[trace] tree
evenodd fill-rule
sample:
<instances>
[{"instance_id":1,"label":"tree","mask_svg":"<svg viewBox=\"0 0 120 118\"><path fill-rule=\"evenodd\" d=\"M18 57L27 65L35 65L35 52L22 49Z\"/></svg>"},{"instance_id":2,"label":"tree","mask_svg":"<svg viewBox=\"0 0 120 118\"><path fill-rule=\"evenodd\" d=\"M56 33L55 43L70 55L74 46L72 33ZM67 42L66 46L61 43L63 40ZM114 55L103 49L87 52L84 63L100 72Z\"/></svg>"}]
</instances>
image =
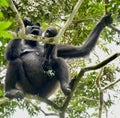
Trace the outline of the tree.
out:
<instances>
[{"instance_id":1,"label":"tree","mask_svg":"<svg viewBox=\"0 0 120 118\"><path fill-rule=\"evenodd\" d=\"M62 33L60 33L59 37L61 43L76 45L81 45L84 41L89 33L92 29L97 21L103 14L107 14L111 11L114 21L114 25L118 26L119 22L119 13L120 15L119 7L120 1L118 0L109 1L109 0L102 1L96 0L90 0L82 1L78 0L78 3L83 3L78 5L78 11L76 8L76 13L71 15L75 16L71 21L70 17L71 13L75 12L75 9L73 9L77 2L76 0L67 0L59 1L51 0L47 1L41 0L42 1L37 0L29 1L15 0L14 3L17 9L13 8L15 7L10 8L5 0L0 3L1 7L0 17L4 22L0 22L0 33L5 35L0 35L1 39L1 48L0 46L1 51L0 62L1 62L0 71L1 75L0 92L1 99L0 100L1 117L8 116L15 111L16 105L23 109L25 107L29 111L30 115L34 115L41 111L46 115L52 115L59 114L60 117L63 118L65 113L71 118L73 117L78 118L86 118L97 117L101 118L103 112L107 112L108 109L114 102L111 95L107 91L115 91L116 83L118 83L120 79L117 76L117 72L118 74L120 69L118 64L119 59L113 60L119 56L119 53L115 52L111 57L111 50L105 44L109 45L113 43L116 47L120 43L117 39L119 36L120 30L114 26L110 26L103 31L102 35L98 45L96 49L99 49L104 54L104 58L101 59L101 56L94 50L91 57L84 59L79 59L75 62L72 60L68 61L71 72L71 77L76 77L76 80L74 84L73 89L70 95L66 99L61 92L57 93L57 94L52 101L45 99L37 98L35 102L31 102L30 98L25 98L24 102L10 101L2 96L4 95L3 87L4 83L1 82L4 78L4 71L6 68L6 62L3 57L5 48L5 46L10 39L12 35L8 35L7 30L8 26L10 31L15 30L17 25L19 24L24 34L24 28L22 24L20 13L22 17L26 16L30 17L34 22L39 21L42 25L44 29L50 25L58 27ZM37 103L41 103L39 102L42 101L53 107L49 107L47 108L56 114L52 113L48 114L41 108L38 107ZM88 110L92 108L97 111L92 114ZM107 95L108 99L105 101L102 95ZM62 29L63 22L66 26ZM100 71L96 69L103 67ZM7 1L12 5L11 0ZM3 111L7 109L8 113ZM14 24L10 27L11 22ZM7 18L10 22L6 22ZM105 56L109 57L106 60ZM33 39L35 37L29 36ZM16 18L14 17L17 13ZM109 64L107 63L113 61ZM117 92L119 89L117 87ZM21 35L18 36L21 37Z\"/></svg>"}]
</instances>

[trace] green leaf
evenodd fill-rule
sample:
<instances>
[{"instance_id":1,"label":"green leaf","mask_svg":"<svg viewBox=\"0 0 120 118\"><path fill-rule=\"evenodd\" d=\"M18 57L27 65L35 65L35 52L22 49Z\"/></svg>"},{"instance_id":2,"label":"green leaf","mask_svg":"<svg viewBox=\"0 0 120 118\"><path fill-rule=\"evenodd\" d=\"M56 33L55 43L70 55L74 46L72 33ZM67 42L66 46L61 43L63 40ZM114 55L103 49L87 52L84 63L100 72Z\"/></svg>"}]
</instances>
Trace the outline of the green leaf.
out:
<instances>
[{"instance_id":1,"label":"green leaf","mask_svg":"<svg viewBox=\"0 0 120 118\"><path fill-rule=\"evenodd\" d=\"M0 0L0 6L4 6L8 7L8 4L6 0Z\"/></svg>"},{"instance_id":2,"label":"green leaf","mask_svg":"<svg viewBox=\"0 0 120 118\"><path fill-rule=\"evenodd\" d=\"M3 96L4 92L3 94L3 90L0 89L0 97Z\"/></svg>"},{"instance_id":3,"label":"green leaf","mask_svg":"<svg viewBox=\"0 0 120 118\"><path fill-rule=\"evenodd\" d=\"M0 31L7 29L12 23L8 21L6 22L7 21L4 21L0 22Z\"/></svg>"},{"instance_id":4,"label":"green leaf","mask_svg":"<svg viewBox=\"0 0 120 118\"><path fill-rule=\"evenodd\" d=\"M4 16L2 12L0 12L0 18L4 18Z\"/></svg>"},{"instance_id":5,"label":"green leaf","mask_svg":"<svg viewBox=\"0 0 120 118\"><path fill-rule=\"evenodd\" d=\"M0 37L7 38L13 38L11 34L9 32L5 31L0 31Z\"/></svg>"}]
</instances>

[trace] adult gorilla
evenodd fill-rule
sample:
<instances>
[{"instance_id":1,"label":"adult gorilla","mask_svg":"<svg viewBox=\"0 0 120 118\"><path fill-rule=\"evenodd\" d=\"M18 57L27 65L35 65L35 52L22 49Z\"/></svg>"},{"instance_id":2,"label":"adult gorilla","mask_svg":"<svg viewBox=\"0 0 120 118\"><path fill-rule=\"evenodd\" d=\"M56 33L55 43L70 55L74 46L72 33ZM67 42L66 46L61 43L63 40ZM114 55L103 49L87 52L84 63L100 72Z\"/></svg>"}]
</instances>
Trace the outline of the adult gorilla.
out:
<instances>
[{"instance_id":1,"label":"adult gorilla","mask_svg":"<svg viewBox=\"0 0 120 118\"><path fill-rule=\"evenodd\" d=\"M6 59L8 60L8 65L6 77L5 82L5 96L11 98L18 98L22 99L23 98L25 93L36 94L42 97L46 98L53 94L56 91L60 84L63 91L66 96L70 91L69 84L70 80L69 77L66 77L67 73L69 74L67 70L67 66L62 63L54 63L54 66L50 64L52 69L55 74L51 79L46 73L43 67L43 64L47 58L46 57L46 51L45 46L35 41L24 40L20 39L15 39L10 41L7 47L5 55L6 55ZM107 15L101 18L101 19L92 31L88 37L87 40L81 47L61 45L56 45L56 57L61 59L61 57L63 61L66 58L70 59L73 58L79 57L84 57L90 53L91 51L95 46L99 36L101 32L105 27L106 26L112 23L112 20L111 15ZM41 28L39 24L35 24L30 23L30 25L26 25L26 32L38 35L41 35ZM51 57L50 60L52 59Z\"/></svg>"}]
</instances>

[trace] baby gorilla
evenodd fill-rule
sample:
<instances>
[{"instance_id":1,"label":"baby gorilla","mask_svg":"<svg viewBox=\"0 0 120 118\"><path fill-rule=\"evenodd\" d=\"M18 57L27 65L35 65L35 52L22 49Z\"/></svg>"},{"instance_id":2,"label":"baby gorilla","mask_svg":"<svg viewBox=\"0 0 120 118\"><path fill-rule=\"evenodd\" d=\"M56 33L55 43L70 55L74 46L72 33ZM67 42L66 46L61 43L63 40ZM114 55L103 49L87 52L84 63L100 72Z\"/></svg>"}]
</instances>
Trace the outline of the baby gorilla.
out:
<instances>
[{"instance_id":1,"label":"baby gorilla","mask_svg":"<svg viewBox=\"0 0 120 118\"><path fill-rule=\"evenodd\" d=\"M45 44L44 47L45 53L44 51L45 59L45 60L43 64L43 69L46 71L53 70L55 75L56 77L57 75L57 79L61 81L60 82L61 88L64 94L67 95L70 93L71 89L69 87L69 82L70 80L68 68L66 63L64 59L60 57L57 57L57 48L55 44ZM49 29L48 27L44 34L44 37L49 37L47 38L54 37L58 34L58 32L55 28L51 27Z\"/></svg>"}]
</instances>

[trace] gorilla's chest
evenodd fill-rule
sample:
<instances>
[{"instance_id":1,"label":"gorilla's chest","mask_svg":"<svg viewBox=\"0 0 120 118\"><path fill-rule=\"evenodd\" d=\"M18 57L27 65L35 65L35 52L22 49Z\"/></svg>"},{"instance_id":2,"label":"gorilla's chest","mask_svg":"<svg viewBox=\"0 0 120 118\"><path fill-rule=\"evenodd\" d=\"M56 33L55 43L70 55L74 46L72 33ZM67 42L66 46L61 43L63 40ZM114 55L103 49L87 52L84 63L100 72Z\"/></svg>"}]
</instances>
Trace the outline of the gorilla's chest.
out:
<instances>
[{"instance_id":1,"label":"gorilla's chest","mask_svg":"<svg viewBox=\"0 0 120 118\"><path fill-rule=\"evenodd\" d=\"M25 73L25 74L29 80L33 82L34 83L38 83L40 85L42 81L46 79L43 78L45 78L44 71L42 65L42 64L44 60L44 58L41 53L37 52L29 52L31 53L27 53L21 56L21 58L22 60Z\"/></svg>"}]
</instances>

